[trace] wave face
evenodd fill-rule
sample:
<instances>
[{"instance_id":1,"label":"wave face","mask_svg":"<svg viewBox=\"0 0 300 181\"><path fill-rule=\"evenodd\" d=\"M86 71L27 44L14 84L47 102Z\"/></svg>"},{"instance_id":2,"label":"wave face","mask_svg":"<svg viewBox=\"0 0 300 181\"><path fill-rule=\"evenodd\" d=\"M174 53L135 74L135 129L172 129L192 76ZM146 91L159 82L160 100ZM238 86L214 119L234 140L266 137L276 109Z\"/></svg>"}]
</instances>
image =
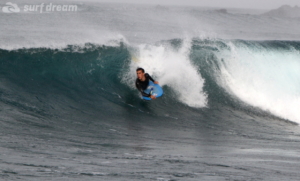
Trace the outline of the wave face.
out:
<instances>
[{"instance_id":1,"label":"wave face","mask_svg":"<svg viewBox=\"0 0 300 181\"><path fill-rule=\"evenodd\" d=\"M197 39L174 39L167 41L161 41L155 44L144 44L137 46L131 46L122 42L117 46L101 46L93 44L85 44L85 46L69 46L63 49L35 48L11 50L0 50L0 71L1 79L0 90L1 94L0 101L5 105L14 107L22 112L53 117L53 110L59 110L63 117L67 115L63 108L80 105L80 111L88 111L92 114L99 114L109 117L107 110L122 109L126 110L131 107L141 112L146 112L153 109L164 115L184 109L210 109L220 105L229 109L242 109L248 112L263 111L267 114L272 115L295 122L300 123L300 117L296 110L300 105L300 57L299 53L300 43L288 41L256 41ZM149 102L143 101L134 86L134 82L136 78L135 71L136 67L142 67L164 86L165 94L161 99ZM198 117L198 113L194 113L188 116Z\"/></svg>"}]
</instances>

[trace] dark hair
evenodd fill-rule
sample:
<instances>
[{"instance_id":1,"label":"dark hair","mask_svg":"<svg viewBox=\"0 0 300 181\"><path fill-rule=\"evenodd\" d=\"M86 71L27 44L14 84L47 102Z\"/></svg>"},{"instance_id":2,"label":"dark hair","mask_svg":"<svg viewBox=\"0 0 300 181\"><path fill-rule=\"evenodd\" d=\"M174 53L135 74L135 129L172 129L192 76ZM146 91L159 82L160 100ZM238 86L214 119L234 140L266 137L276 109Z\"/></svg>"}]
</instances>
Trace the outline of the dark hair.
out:
<instances>
[{"instance_id":1,"label":"dark hair","mask_svg":"<svg viewBox=\"0 0 300 181\"><path fill-rule=\"evenodd\" d=\"M145 72L143 68L140 67L136 69L136 72L141 70L143 73Z\"/></svg>"}]
</instances>

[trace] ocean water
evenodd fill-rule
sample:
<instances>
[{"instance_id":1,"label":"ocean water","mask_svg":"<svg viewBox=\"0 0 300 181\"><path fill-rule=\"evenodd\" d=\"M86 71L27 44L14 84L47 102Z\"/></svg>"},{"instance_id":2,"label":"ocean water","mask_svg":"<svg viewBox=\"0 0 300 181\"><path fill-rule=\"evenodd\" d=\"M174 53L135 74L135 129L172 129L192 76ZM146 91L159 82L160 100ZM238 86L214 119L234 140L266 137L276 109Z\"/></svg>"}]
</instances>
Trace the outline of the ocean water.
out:
<instances>
[{"instance_id":1,"label":"ocean water","mask_svg":"<svg viewBox=\"0 0 300 181\"><path fill-rule=\"evenodd\" d=\"M299 19L266 16L255 10L241 10L233 9L226 12L211 8L145 5L89 2L54 1L50 3L60 5L78 5L76 12L40 11L24 12L25 5L41 5L41 1L15 1L21 12L9 13L0 12L0 143L0 180L167 180L299 180L300 120L300 48ZM152 101L144 101L134 86L136 67L142 67L163 87L165 94L159 99Z\"/></svg>"}]
</instances>

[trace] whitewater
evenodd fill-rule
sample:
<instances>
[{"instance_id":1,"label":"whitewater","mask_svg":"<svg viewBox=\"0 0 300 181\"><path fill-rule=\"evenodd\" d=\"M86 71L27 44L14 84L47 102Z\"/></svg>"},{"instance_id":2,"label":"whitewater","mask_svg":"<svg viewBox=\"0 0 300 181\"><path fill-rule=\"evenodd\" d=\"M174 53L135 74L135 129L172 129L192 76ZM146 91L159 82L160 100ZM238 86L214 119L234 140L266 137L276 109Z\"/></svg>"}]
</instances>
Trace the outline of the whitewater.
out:
<instances>
[{"instance_id":1,"label":"whitewater","mask_svg":"<svg viewBox=\"0 0 300 181\"><path fill-rule=\"evenodd\" d=\"M1 165L0 178L4 180L203 180L297 180L300 176L298 172L299 165L300 117L300 49L299 18L273 17L263 14L266 10L233 9L221 10L217 8L190 7L68 1L53 1L54 4L77 6L76 11L51 12L25 11L22 7L41 4L41 1L15 1L21 12L8 13L0 12L0 105ZM165 94L161 98L151 101L144 101L134 85L137 67L142 67L163 87ZM1 8L7 4L1 3Z\"/></svg>"}]
</instances>

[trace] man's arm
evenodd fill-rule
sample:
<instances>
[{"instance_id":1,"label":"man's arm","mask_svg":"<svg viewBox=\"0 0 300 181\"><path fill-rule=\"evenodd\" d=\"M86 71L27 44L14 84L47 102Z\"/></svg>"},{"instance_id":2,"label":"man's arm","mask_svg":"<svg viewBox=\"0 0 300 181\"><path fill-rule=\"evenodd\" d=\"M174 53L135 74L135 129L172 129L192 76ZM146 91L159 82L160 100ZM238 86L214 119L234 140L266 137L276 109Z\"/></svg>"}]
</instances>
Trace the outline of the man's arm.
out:
<instances>
[{"instance_id":1,"label":"man's arm","mask_svg":"<svg viewBox=\"0 0 300 181\"><path fill-rule=\"evenodd\" d=\"M149 78L154 84L158 84L159 82L154 80L147 72L145 75L145 76Z\"/></svg>"},{"instance_id":2,"label":"man's arm","mask_svg":"<svg viewBox=\"0 0 300 181\"><path fill-rule=\"evenodd\" d=\"M143 91L145 90L143 90L137 80L136 83L136 88L141 92L142 96L147 97L151 97L151 94L148 94Z\"/></svg>"},{"instance_id":3,"label":"man's arm","mask_svg":"<svg viewBox=\"0 0 300 181\"><path fill-rule=\"evenodd\" d=\"M147 73L144 75L149 78L152 82L155 82L155 80Z\"/></svg>"}]
</instances>

